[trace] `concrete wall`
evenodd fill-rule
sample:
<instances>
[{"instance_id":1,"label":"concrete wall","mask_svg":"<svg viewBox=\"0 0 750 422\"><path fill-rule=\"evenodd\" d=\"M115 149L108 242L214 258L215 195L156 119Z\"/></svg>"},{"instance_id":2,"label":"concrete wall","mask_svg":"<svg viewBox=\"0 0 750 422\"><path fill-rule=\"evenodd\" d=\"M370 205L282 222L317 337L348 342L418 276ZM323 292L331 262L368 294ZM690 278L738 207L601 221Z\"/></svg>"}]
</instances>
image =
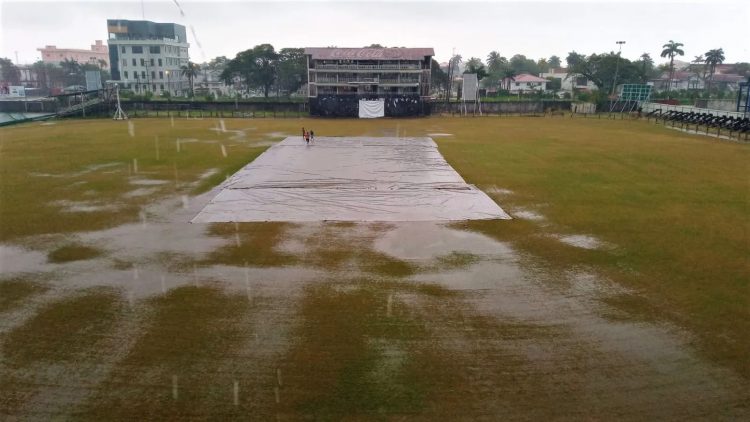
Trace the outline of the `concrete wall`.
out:
<instances>
[{"instance_id":1,"label":"concrete wall","mask_svg":"<svg viewBox=\"0 0 750 422\"><path fill-rule=\"evenodd\" d=\"M736 98L734 99L713 99L709 100L701 99L695 101L695 106L699 108L703 108L708 109L726 111L736 111L737 106L737 102Z\"/></svg>"},{"instance_id":2,"label":"concrete wall","mask_svg":"<svg viewBox=\"0 0 750 422\"><path fill-rule=\"evenodd\" d=\"M524 114L543 113L551 110L564 111L570 111L571 100L555 101L540 100L538 101L513 101L493 102L481 103L481 109L483 114ZM464 105L459 102L452 102L446 105L444 102L434 102L432 105L432 114L459 114L463 113ZM478 114L478 110L474 110L474 103L466 103L466 106L468 114Z\"/></svg>"}]
</instances>

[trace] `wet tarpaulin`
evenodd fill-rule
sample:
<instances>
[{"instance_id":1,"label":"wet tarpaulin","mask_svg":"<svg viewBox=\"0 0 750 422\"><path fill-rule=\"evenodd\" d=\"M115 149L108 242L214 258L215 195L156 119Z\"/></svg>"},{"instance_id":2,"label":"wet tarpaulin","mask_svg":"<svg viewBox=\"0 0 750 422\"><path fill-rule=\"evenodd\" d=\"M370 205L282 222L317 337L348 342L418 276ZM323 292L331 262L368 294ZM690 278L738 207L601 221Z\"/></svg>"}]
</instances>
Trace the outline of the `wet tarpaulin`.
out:
<instances>
[{"instance_id":1,"label":"wet tarpaulin","mask_svg":"<svg viewBox=\"0 0 750 422\"><path fill-rule=\"evenodd\" d=\"M473 185L466 184L459 174L446 162L430 138L321 137L307 145L301 136L287 138L273 146L222 184L220 192L191 222L310 221L332 220L337 221L431 221L511 218L493 200Z\"/></svg>"}]
</instances>

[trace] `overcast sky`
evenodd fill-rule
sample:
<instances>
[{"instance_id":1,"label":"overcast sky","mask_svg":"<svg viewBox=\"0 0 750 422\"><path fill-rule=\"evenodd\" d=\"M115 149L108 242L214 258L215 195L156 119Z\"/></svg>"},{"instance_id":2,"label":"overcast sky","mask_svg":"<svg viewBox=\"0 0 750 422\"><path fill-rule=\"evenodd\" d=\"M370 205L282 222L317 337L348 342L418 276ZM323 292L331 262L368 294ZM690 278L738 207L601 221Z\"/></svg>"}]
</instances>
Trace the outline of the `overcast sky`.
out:
<instances>
[{"instance_id":1,"label":"overcast sky","mask_svg":"<svg viewBox=\"0 0 750 422\"><path fill-rule=\"evenodd\" d=\"M586 54L616 51L616 40L625 40L622 56L634 60L647 51L659 64L661 46L670 39L684 43L685 56L680 59L688 61L712 48L724 48L727 63L742 61L750 62L750 46L747 33L750 22L750 1L663 1L539 1L509 2L419 1L415 2L357 1L344 2L324 1L190 1L186 0L144 1L0 1L0 56L15 59L17 53L20 63L32 63L40 58L37 48L47 45L69 48L87 48L96 39L107 40L106 19L116 18L180 23L187 27L190 55L195 62L203 62L221 54L233 58L236 53L260 43L271 43L277 48L315 46L361 47L373 43L389 46L434 47L437 61L447 61L453 49L465 59L474 56L484 59L490 51L496 50L508 58L519 53L535 59L557 55L563 58L572 50Z\"/></svg>"}]
</instances>

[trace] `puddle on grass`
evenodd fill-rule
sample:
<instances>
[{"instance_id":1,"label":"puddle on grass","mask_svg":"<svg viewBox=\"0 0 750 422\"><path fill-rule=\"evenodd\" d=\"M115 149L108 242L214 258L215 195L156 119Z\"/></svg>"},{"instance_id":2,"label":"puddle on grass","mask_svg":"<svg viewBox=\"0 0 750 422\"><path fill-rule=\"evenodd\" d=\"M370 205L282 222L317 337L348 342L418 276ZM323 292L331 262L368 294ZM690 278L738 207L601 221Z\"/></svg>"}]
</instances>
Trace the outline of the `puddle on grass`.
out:
<instances>
[{"instance_id":1,"label":"puddle on grass","mask_svg":"<svg viewBox=\"0 0 750 422\"><path fill-rule=\"evenodd\" d=\"M13 245L6 245L0 244L0 274L4 277L15 273L34 272L45 265L47 261L47 254L41 252L29 250Z\"/></svg>"},{"instance_id":2,"label":"puddle on grass","mask_svg":"<svg viewBox=\"0 0 750 422\"><path fill-rule=\"evenodd\" d=\"M159 188L152 188L147 187L143 188L139 188L128 192L122 195L127 198L133 198L147 196L151 195L159 191Z\"/></svg>"},{"instance_id":3,"label":"puddle on grass","mask_svg":"<svg viewBox=\"0 0 750 422\"><path fill-rule=\"evenodd\" d=\"M511 212L511 214L513 217L531 221L535 221L537 222L546 220L544 216L534 211L520 208L518 208Z\"/></svg>"},{"instance_id":4,"label":"puddle on grass","mask_svg":"<svg viewBox=\"0 0 750 422\"><path fill-rule=\"evenodd\" d=\"M184 209L181 198L169 198L144 208L145 221L77 235L82 243L107 245L108 257L55 265L53 286L75 290L98 286L117 287L127 299L130 309L138 309L140 299L158 296L183 286L218 284L265 310L257 315L236 315L256 327L253 335L248 334L238 355L263 356L254 372L275 374L273 365L297 339L292 328L312 323L295 312L305 298L305 288L332 281L337 288L312 290L334 295L311 302L334 307L335 297L365 289L383 303L371 312L402 322L404 315L423 320L433 335L404 339L403 347L392 347L380 337L370 336L366 343L380 352L374 372L355 379L387 381L400 376L403 383L404 362L415 358L414 347L428 349L454 364L459 386L436 392L435 401L458 400L468 406L468 417L492 414L519 414L536 409L532 397L544 397L542 406L561 406L573 416L579 406L590 406L591 415L690 416L711 414L736 405L736 387L747 384L732 374L700 359L690 347L690 336L673 327L649 322L614 321L603 316L603 298L628 292L584 270L571 270L561 275L547 274L535 266L532 258L520 255L511 245L478 233L458 230L441 223L296 223L283 231L276 249L296 258L293 265L273 267L247 267L206 262L207 255L236 241L232 236L208 236L208 225L186 223L213 196L211 192L192 198ZM361 260L371 259L372 254L344 254L341 249L368 249L394 259L412 262L429 271L366 278ZM12 260L17 271L53 271L44 254L5 246L0 251ZM341 253L354 264L341 273L313 264L333 253ZM470 256L465 265L435 270L431 265L445 256ZM471 324L472 318L512 328L483 332ZM242 391L267 388L268 374L253 379L267 384L242 384ZM355 306L334 311L357 313L358 294L351 294L352 301L339 306ZM416 382L423 382L445 368L441 365L421 374ZM519 403L506 403L496 398L505 394L521 394ZM252 396L259 400L275 395L272 389ZM242 363L229 360L220 367L229 370ZM315 372L285 375L285 377L315 377ZM385 323L381 328L403 336L397 328ZM281 401L290 393L277 385ZM336 324L327 328L336 343ZM65 410L65 398L57 407ZM111 265L116 258L124 265ZM340 318L344 328L349 318Z\"/></svg>"},{"instance_id":5,"label":"puddle on grass","mask_svg":"<svg viewBox=\"0 0 750 422\"><path fill-rule=\"evenodd\" d=\"M586 235L553 235L553 237L566 244L572 246L580 248L592 250L599 249L606 247L608 244L592 236Z\"/></svg>"},{"instance_id":6,"label":"puddle on grass","mask_svg":"<svg viewBox=\"0 0 750 422\"><path fill-rule=\"evenodd\" d=\"M163 185L171 182L168 181L155 179L154 179L131 178L129 181L130 185L145 186Z\"/></svg>"},{"instance_id":7,"label":"puddle on grass","mask_svg":"<svg viewBox=\"0 0 750 422\"><path fill-rule=\"evenodd\" d=\"M505 195L509 195L513 194L513 191L495 186L491 186L481 189L486 193L490 194Z\"/></svg>"},{"instance_id":8,"label":"puddle on grass","mask_svg":"<svg viewBox=\"0 0 750 422\"><path fill-rule=\"evenodd\" d=\"M118 206L114 204L105 204L95 201L79 201L60 200L49 203L53 206L62 208L61 211L63 212L76 213L74 212L87 213L109 211L114 211L118 210Z\"/></svg>"}]
</instances>

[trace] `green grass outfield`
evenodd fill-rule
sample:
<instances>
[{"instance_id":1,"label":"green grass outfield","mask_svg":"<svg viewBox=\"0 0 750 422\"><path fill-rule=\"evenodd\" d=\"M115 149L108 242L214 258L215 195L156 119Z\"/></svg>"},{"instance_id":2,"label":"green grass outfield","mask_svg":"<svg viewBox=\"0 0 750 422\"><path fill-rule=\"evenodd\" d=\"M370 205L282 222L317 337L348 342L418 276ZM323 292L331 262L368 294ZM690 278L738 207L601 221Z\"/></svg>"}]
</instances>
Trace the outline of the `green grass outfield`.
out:
<instances>
[{"instance_id":1,"label":"green grass outfield","mask_svg":"<svg viewBox=\"0 0 750 422\"><path fill-rule=\"evenodd\" d=\"M458 223L452 226L489 235L534 258L551 275L579 268L627 287L632 293L609 297L606 304L645 321L665 321L685 329L703 357L748 379L750 375L750 187L748 176L750 145L687 134L643 121L530 117L432 118L406 120L224 119L228 133L209 130L219 126L218 119L134 119L129 122L105 120L77 120L27 124L0 129L0 243L18 245L48 254L49 262L73 262L106 256L106 245L81 245L66 236L140 221L142 207L161 198L206 192L263 152L270 141L311 127L318 136L434 136L441 152L466 181L484 190L512 215L520 210L540 218ZM123 365L133 364L133 359L154 360L152 372L190 361L189 354L171 362L160 354L168 337L184 343L187 353L202 353L189 336L199 336L207 350L237 341L237 327L221 325L235 312L248 312L244 303L222 298L224 293L195 287L149 301L160 310ZM86 336L55 340L56 331L48 326L60 316L73 326L90 317L100 321L92 329L108 330L125 304L112 290L93 290L44 308L37 317L4 337L3 357L10 367L37 362L46 347L86 348ZM315 298L302 303L302 314L311 321L341 323L347 333L323 332L322 338L347 338L357 329L395 339L427 337L423 324L407 314L403 330L396 332L366 318L388 296L368 289L330 292L326 286L314 286ZM324 271L356 258L368 261L375 276L401 277L420 270L372 251L359 252L337 244L339 233L350 229L349 225L330 225L321 243L328 252L306 263ZM252 266L277 267L298 262L292 257L270 249L284 236L285 225L263 224L242 227L243 247L254 248ZM50 281L28 275L0 280L0 316L45 293ZM407 415L429 398L429 384L404 384L393 412ZM377 403L364 404L343 394L321 404L319 416L341 415L337 411L389 402L388 392L370 391ZM302 353L324 347L318 336L302 332L303 343L289 353L289 367L303 372ZM190 334L174 332L176 326L189 320L198 309L223 328L217 332L203 325ZM197 265L243 265L238 250L219 249ZM597 249L574 248L559 241L559 236L587 234L607 246ZM116 398L103 394L80 413L103 418ZM350 319L332 310L338 300L362 307L363 313ZM140 177L164 183L144 186L144 195L128 195L135 187L128 181ZM196 415L180 408L173 413L122 413L129 416L160 417ZM37 329L45 335L41 353L29 340ZM72 203L101 207L84 213L69 210ZM129 377L124 366L108 382L116 384ZM423 376L425 368L410 360L409 372ZM0 402L20 410L23 396ZM237 143L231 137L244 128L247 142ZM355 344L341 353L354 355L366 344ZM219 224L212 229L215 235L233 234ZM434 351L418 350L427 361ZM332 387L313 383L310 391ZM10 388L0 380L0 396ZM442 291L430 291L431 297L441 297ZM355 371L339 382L350 382ZM86 311L71 319L77 308Z\"/></svg>"}]
</instances>

